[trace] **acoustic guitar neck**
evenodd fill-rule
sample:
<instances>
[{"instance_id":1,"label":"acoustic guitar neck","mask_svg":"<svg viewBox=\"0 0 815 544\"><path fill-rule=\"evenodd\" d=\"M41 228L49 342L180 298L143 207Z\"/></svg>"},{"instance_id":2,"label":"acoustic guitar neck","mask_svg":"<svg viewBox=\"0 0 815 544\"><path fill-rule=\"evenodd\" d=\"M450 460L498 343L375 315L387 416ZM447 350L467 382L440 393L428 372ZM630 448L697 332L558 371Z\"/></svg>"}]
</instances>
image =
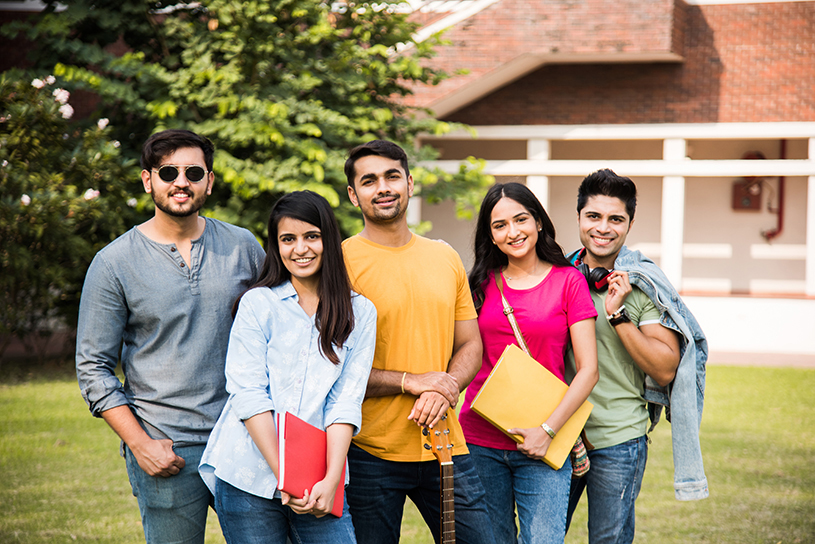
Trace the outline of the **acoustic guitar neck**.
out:
<instances>
[{"instance_id":1,"label":"acoustic guitar neck","mask_svg":"<svg viewBox=\"0 0 815 544\"><path fill-rule=\"evenodd\" d=\"M441 534L441 544L455 544L454 482L454 467L452 457L452 445L449 440L449 429L446 414L434 429L423 429L423 433L429 439L429 444L425 444L425 448L430 449L439 462L440 478L440 498L441 520L440 524Z\"/></svg>"}]
</instances>

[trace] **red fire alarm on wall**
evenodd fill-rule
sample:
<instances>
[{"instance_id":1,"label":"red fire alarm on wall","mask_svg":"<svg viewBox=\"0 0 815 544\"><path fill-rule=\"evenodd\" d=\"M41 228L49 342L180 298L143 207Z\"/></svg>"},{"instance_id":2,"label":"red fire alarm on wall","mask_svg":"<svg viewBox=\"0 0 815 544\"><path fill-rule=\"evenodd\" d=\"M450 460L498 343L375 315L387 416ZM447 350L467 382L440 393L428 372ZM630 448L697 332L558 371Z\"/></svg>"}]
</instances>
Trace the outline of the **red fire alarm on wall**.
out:
<instances>
[{"instance_id":1,"label":"red fire alarm on wall","mask_svg":"<svg viewBox=\"0 0 815 544\"><path fill-rule=\"evenodd\" d=\"M732 203L732 208L737 211L760 211L761 207L762 183L761 178L750 178L733 182Z\"/></svg>"}]
</instances>

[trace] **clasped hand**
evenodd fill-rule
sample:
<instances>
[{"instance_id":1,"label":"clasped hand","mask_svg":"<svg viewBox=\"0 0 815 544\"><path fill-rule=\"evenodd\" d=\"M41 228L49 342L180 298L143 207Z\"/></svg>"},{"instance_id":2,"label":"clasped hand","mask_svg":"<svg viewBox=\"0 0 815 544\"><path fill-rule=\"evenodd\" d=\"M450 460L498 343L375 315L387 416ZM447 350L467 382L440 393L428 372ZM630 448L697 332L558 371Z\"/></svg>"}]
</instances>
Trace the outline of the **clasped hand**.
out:
<instances>
[{"instance_id":1,"label":"clasped hand","mask_svg":"<svg viewBox=\"0 0 815 544\"><path fill-rule=\"evenodd\" d=\"M552 439L541 427L534 427L525 429L513 428L508 430L509 434L520 435L523 439L523 443L517 445L517 450L533 459L542 460L546 454L551 443Z\"/></svg>"},{"instance_id":2,"label":"clasped hand","mask_svg":"<svg viewBox=\"0 0 815 544\"><path fill-rule=\"evenodd\" d=\"M408 418L420 426L433 428L446 413L449 408L457 406L460 389L456 378L445 372L429 372L424 374L410 375L410 379L406 380L405 391L418 396Z\"/></svg>"},{"instance_id":3,"label":"clasped hand","mask_svg":"<svg viewBox=\"0 0 815 544\"><path fill-rule=\"evenodd\" d=\"M311 514L318 518L321 518L330 513L333 507L336 490L336 484L332 486L325 478L314 485L310 494L306 488L302 498L296 498L285 492L281 491L282 504L289 506L296 514Z\"/></svg>"}]
</instances>

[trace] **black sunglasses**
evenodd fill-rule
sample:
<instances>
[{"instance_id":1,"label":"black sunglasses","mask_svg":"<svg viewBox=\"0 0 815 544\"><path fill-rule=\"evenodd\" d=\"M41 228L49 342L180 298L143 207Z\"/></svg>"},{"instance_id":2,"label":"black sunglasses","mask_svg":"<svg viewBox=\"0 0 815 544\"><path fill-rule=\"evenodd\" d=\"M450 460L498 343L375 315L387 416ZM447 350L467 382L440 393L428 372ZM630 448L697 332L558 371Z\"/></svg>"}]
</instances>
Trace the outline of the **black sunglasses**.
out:
<instances>
[{"instance_id":1,"label":"black sunglasses","mask_svg":"<svg viewBox=\"0 0 815 544\"><path fill-rule=\"evenodd\" d=\"M191 183L197 183L202 181L207 173L205 169L200 166L194 165L180 166L182 165L163 165L157 170L152 170L158 172L158 175L161 180L167 183L171 183L177 179L179 175L180 168L184 169L186 179Z\"/></svg>"}]
</instances>

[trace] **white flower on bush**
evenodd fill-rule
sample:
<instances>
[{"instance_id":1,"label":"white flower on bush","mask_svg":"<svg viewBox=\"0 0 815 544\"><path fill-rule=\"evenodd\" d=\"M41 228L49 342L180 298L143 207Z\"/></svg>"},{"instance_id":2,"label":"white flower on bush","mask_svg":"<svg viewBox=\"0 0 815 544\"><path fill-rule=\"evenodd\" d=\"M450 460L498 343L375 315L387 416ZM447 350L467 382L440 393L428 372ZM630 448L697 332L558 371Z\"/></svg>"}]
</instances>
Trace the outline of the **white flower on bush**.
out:
<instances>
[{"instance_id":1,"label":"white flower on bush","mask_svg":"<svg viewBox=\"0 0 815 544\"><path fill-rule=\"evenodd\" d=\"M69 104L65 104L61 106L60 105L59 111L63 118L66 119L70 119L74 113L74 109Z\"/></svg>"},{"instance_id":2,"label":"white flower on bush","mask_svg":"<svg viewBox=\"0 0 815 544\"><path fill-rule=\"evenodd\" d=\"M110 120L106 118L102 118L98 120L97 125L100 130L101 130L105 129L108 125Z\"/></svg>"},{"instance_id":3,"label":"white flower on bush","mask_svg":"<svg viewBox=\"0 0 815 544\"><path fill-rule=\"evenodd\" d=\"M129 207L135 208L138 202L136 198L130 197L126 202Z\"/></svg>"},{"instance_id":4,"label":"white flower on bush","mask_svg":"<svg viewBox=\"0 0 815 544\"><path fill-rule=\"evenodd\" d=\"M3 160L2 164L2 168L3 167L9 166L7 165L9 164L7 160Z\"/></svg>"},{"instance_id":5,"label":"white flower on bush","mask_svg":"<svg viewBox=\"0 0 815 544\"><path fill-rule=\"evenodd\" d=\"M54 84L56 80L54 76L52 75L50 75L46 77L46 83L50 85Z\"/></svg>"},{"instance_id":6,"label":"white flower on bush","mask_svg":"<svg viewBox=\"0 0 815 544\"><path fill-rule=\"evenodd\" d=\"M83 195L83 198L88 201L97 198L100 194L100 192L91 188L87 189Z\"/></svg>"},{"instance_id":7,"label":"white flower on bush","mask_svg":"<svg viewBox=\"0 0 815 544\"><path fill-rule=\"evenodd\" d=\"M46 82L42 80L38 79L34 79L31 83L31 85L38 89L42 89L46 84Z\"/></svg>"},{"instance_id":8,"label":"white flower on bush","mask_svg":"<svg viewBox=\"0 0 815 544\"><path fill-rule=\"evenodd\" d=\"M120 143L119 141L113 139L112 144L115 148L119 148L121 144Z\"/></svg>"},{"instance_id":9,"label":"white flower on bush","mask_svg":"<svg viewBox=\"0 0 815 544\"><path fill-rule=\"evenodd\" d=\"M31 202L31 198L28 194L23 194L20 199L22 205L24 206L28 206Z\"/></svg>"},{"instance_id":10,"label":"white flower on bush","mask_svg":"<svg viewBox=\"0 0 815 544\"><path fill-rule=\"evenodd\" d=\"M71 94L67 90L60 88L53 90L53 95L57 101L61 104L67 104Z\"/></svg>"}]
</instances>

